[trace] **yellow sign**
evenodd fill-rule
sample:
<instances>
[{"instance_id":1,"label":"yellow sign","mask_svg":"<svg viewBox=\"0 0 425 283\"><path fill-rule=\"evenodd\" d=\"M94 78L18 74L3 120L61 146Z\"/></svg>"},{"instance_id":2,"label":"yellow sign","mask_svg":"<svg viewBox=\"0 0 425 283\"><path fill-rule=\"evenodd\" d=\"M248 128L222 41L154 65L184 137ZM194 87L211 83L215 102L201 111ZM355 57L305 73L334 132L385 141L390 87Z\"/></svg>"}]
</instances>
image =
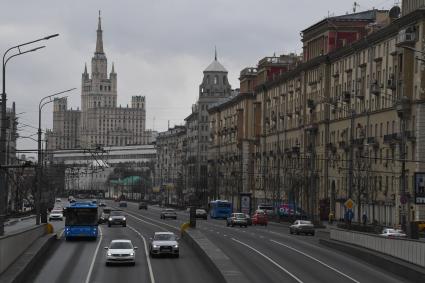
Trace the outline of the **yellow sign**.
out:
<instances>
[{"instance_id":1,"label":"yellow sign","mask_svg":"<svg viewBox=\"0 0 425 283\"><path fill-rule=\"evenodd\" d=\"M353 200L350 198L344 203L344 206L349 209L352 209L355 204Z\"/></svg>"}]
</instances>

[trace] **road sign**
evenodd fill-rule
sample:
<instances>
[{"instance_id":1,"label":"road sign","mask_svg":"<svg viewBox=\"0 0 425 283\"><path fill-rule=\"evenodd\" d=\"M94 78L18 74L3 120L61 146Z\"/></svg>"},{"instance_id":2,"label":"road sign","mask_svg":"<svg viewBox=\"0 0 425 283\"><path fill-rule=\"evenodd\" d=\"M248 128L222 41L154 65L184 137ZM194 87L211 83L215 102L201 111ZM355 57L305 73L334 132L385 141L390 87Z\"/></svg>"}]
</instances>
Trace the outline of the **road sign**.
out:
<instances>
[{"instance_id":1,"label":"road sign","mask_svg":"<svg viewBox=\"0 0 425 283\"><path fill-rule=\"evenodd\" d=\"M350 198L344 203L344 206L348 209L352 209L355 204L353 200Z\"/></svg>"}]
</instances>

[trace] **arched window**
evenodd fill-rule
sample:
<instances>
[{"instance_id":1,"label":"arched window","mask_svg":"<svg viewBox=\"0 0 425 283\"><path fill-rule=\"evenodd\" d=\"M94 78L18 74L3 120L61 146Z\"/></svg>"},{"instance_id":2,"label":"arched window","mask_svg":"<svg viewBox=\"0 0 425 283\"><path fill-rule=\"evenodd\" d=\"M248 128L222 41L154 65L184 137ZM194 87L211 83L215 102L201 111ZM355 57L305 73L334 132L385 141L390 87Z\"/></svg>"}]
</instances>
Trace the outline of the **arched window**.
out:
<instances>
[{"instance_id":1,"label":"arched window","mask_svg":"<svg viewBox=\"0 0 425 283\"><path fill-rule=\"evenodd\" d=\"M206 80L206 84L209 84L209 75L207 75Z\"/></svg>"},{"instance_id":2,"label":"arched window","mask_svg":"<svg viewBox=\"0 0 425 283\"><path fill-rule=\"evenodd\" d=\"M103 86L101 84L100 86L100 91L104 90L103 89Z\"/></svg>"},{"instance_id":3,"label":"arched window","mask_svg":"<svg viewBox=\"0 0 425 283\"><path fill-rule=\"evenodd\" d=\"M226 82L226 76L223 76L223 83L225 86Z\"/></svg>"},{"instance_id":4,"label":"arched window","mask_svg":"<svg viewBox=\"0 0 425 283\"><path fill-rule=\"evenodd\" d=\"M214 78L214 84L218 84L218 78L216 75Z\"/></svg>"}]
</instances>

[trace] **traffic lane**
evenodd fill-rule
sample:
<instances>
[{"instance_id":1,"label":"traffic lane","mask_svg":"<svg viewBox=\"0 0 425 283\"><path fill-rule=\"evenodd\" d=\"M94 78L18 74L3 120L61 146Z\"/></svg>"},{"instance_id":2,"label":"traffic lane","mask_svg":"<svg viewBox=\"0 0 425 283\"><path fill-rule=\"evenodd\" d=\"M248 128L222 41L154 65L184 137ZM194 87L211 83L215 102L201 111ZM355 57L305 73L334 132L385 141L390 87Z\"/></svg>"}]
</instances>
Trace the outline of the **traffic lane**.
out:
<instances>
[{"instance_id":1,"label":"traffic lane","mask_svg":"<svg viewBox=\"0 0 425 283\"><path fill-rule=\"evenodd\" d=\"M180 240L179 243L179 258L166 257L164 256L154 258L150 258L154 277L156 282L169 282L173 283L188 282L198 283L202 277L202 283L218 282L218 278L216 278L195 252L191 246ZM131 213L127 215L127 224L137 230L147 241L147 245L149 245L149 239L153 236L155 232L168 231L174 232L178 237L179 235L178 230L164 224L170 224L168 223L154 222L148 219L142 217L131 211L126 210Z\"/></svg>"},{"instance_id":2,"label":"traffic lane","mask_svg":"<svg viewBox=\"0 0 425 283\"><path fill-rule=\"evenodd\" d=\"M223 251L234 263L238 269L246 275L253 282L296 282L296 280L289 275L260 256L255 252L246 248L242 245L238 245L229 238L227 239L220 238L219 233L210 233L206 231L205 235ZM140 215L140 218L146 221L154 221L155 225L164 225L166 230L173 230L173 227L177 227L188 218L183 215L176 220L163 220L159 219L160 210L147 210L149 211L142 210L140 213L129 207L128 211L133 214ZM197 222L200 224L208 221L202 220Z\"/></svg>"},{"instance_id":3,"label":"traffic lane","mask_svg":"<svg viewBox=\"0 0 425 283\"><path fill-rule=\"evenodd\" d=\"M256 252L232 240L232 234L224 234L217 231L203 231L207 238L211 241L227 255L233 262L240 272L244 273L249 280L254 283L257 282L297 282L293 277ZM286 269L285 267L278 263L281 267Z\"/></svg>"},{"instance_id":4,"label":"traffic lane","mask_svg":"<svg viewBox=\"0 0 425 283\"><path fill-rule=\"evenodd\" d=\"M103 238L93 266L93 270L90 278L90 282L134 282L150 282L147 261L145 254L145 250L142 239L133 231L129 227L115 226L109 227L106 225L101 225L103 233ZM135 266L127 265L123 264L106 266L106 255L107 251L103 248L108 246L112 240L116 240L117 239L124 239L131 240L134 246L138 247L135 253L136 257L135 260Z\"/></svg>"},{"instance_id":5,"label":"traffic lane","mask_svg":"<svg viewBox=\"0 0 425 283\"><path fill-rule=\"evenodd\" d=\"M55 244L51 251L50 251L46 261L42 264L35 273L37 276L35 277L33 282L41 283L50 282L85 282L91 262L95 252L99 240L99 238L95 241L85 240L65 241L64 237L60 237Z\"/></svg>"},{"instance_id":6,"label":"traffic lane","mask_svg":"<svg viewBox=\"0 0 425 283\"><path fill-rule=\"evenodd\" d=\"M286 254L294 252L300 256L304 257L311 260L316 264L324 266L324 264L328 265L328 272L336 272L330 268L331 267L361 282L406 282L403 278L396 277L384 270L370 265L346 254L341 252L329 249L318 244L317 238L309 236L293 235L283 233L278 233L270 231L266 228L252 226L247 229L240 229L233 227L226 227L224 223L221 225L216 225L217 220L206 222L200 228L212 233L217 231L221 233L233 234L240 238L250 241L254 247L259 247L260 251L263 245L267 245L272 250L279 250L282 254Z\"/></svg>"}]
</instances>

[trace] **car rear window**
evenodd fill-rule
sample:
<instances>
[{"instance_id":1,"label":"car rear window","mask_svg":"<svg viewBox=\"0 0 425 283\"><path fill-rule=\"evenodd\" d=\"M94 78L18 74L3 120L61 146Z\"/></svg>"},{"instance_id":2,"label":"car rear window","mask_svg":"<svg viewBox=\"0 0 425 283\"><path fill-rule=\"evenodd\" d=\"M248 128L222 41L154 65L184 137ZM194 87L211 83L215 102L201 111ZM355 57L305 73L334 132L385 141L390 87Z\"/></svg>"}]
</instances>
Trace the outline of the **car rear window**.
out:
<instances>
[{"instance_id":1,"label":"car rear window","mask_svg":"<svg viewBox=\"0 0 425 283\"><path fill-rule=\"evenodd\" d=\"M234 215L236 216L234 217L239 218L246 218L245 214L239 213Z\"/></svg>"},{"instance_id":2,"label":"car rear window","mask_svg":"<svg viewBox=\"0 0 425 283\"><path fill-rule=\"evenodd\" d=\"M312 224L312 222L310 221L299 221L300 224Z\"/></svg>"}]
</instances>

